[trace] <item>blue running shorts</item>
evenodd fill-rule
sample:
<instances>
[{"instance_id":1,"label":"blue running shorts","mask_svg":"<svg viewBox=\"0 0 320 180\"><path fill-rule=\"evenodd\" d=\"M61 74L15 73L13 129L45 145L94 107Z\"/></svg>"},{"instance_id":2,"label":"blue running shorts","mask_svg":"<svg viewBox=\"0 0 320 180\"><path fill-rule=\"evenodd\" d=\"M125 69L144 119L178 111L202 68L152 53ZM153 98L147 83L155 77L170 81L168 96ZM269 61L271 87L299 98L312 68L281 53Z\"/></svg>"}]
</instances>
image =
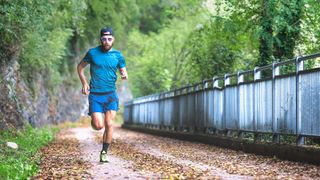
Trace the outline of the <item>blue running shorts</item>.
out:
<instances>
[{"instance_id":1,"label":"blue running shorts","mask_svg":"<svg viewBox=\"0 0 320 180\"><path fill-rule=\"evenodd\" d=\"M114 91L110 92L102 93L96 93L92 92L90 93L88 98L89 102L89 111L88 115L90 115L95 112L99 112L104 113L110 110L118 111L119 109L118 104L119 106L119 100L116 92Z\"/></svg>"}]
</instances>

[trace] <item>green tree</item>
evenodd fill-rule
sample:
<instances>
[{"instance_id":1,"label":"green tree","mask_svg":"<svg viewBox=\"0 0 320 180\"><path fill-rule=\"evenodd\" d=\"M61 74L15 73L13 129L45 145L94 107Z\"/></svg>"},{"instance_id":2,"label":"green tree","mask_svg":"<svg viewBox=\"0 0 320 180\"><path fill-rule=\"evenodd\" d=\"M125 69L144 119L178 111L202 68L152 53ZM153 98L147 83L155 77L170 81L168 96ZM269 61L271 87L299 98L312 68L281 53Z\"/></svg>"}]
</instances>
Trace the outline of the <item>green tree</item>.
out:
<instances>
[{"instance_id":1,"label":"green tree","mask_svg":"<svg viewBox=\"0 0 320 180\"><path fill-rule=\"evenodd\" d=\"M127 57L128 68L130 75L130 80L129 80L134 96L140 96L152 93L165 91L180 86L184 80L186 72L187 60L188 52L191 47L186 41L189 37L189 34L195 32L195 27L200 18L195 11L185 11L186 7L190 9L199 8L199 6L195 6L195 2L190 3L187 0L184 5L179 5L180 9L176 9L177 16L171 19L170 23L159 29L157 33L153 32L145 33L138 30L131 32L129 36L128 45L125 53ZM180 10L187 14L181 13Z\"/></svg>"},{"instance_id":2,"label":"green tree","mask_svg":"<svg viewBox=\"0 0 320 180\"><path fill-rule=\"evenodd\" d=\"M72 34L72 27L77 27L81 28L81 23L84 18L82 17L78 18L86 7L83 1L51 1L49 2L44 0L34 1L1 1L0 11L3 16L1 16L0 32L2 37L0 43L1 53L7 56L13 54L21 66L22 74L34 91L37 86L36 80L39 75L47 75L44 76L49 92L53 92L56 87L61 84L66 77L68 70L63 68L68 66L68 61L63 60L68 50L66 45ZM12 58L2 58L2 61L8 61Z\"/></svg>"},{"instance_id":3,"label":"green tree","mask_svg":"<svg viewBox=\"0 0 320 180\"><path fill-rule=\"evenodd\" d=\"M319 40L320 18L319 14L320 6L318 2L313 0L257 0L247 1L219 0L215 1L171 0L132 1L128 0L104 2L100 0L87 1L83 0L35 1L2 0L0 4L0 44L1 66L16 58L20 64L24 78L31 84L36 83L35 78L45 74L45 81L50 91L62 84L79 85L74 65L79 62L88 48L99 44L98 38L100 28L104 26L113 26L117 39L115 47L123 51L127 60L131 86L136 96L168 90L226 73L230 73L243 69L252 69L254 65L262 66L270 63L275 59L282 59L291 58L298 54L314 53L320 49Z\"/></svg>"},{"instance_id":4,"label":"green tree","mask_svg":"<svg viewBox=\"0 0 320 180\"><path fill-rule=\"evenodd\" d=\"M303 1L301 0L284 0L279 2L278 3L278 16L275 18L274 27L276 33L274 39L274 47L273 54L276 59L289 59L294 57L294 50L299 39L301 30L300 24L301 24Z\"/></svg>"},{"instance_id":5,"label":"green tree","mask_svg":"<svg viewBox=\"0 0 320 180\"><path fill-rule=\"evenodd\" d=\"M192 44L190 59L190 76L188 79L192 82L198 82L204 79L212 78L214 76L222 75L226 73L232 73L238 70L251 68L255 64L258 51L257 52L258 43L258 29L254 22L257 20L253 16L256 6L242 2L224 1L216 1L211 5L209 19L204 25L199 26L197 33L194 33L189 44ZM249 7L254 9L246 11Z\"/></svg>"},{"instance_id":6,"label":"green tree","mask_svg":"<svg viewBox=\"0 0 320 180\"><path fill-rule=\"evenodd\" d=\"M260 34L259 59L257 66L264 66L271 63L274 59L273 54L273 46L274 42L273 33L273 21L275 14L275 4L274 0L263 0L262 3L263 1L261 8L261 30Z\"/></svg>"},{"instance_id":7,"label":"green tree","mask_svg":"<svg viewBox=\"0 0 320 180\"><path fill-rule=\"evenodd\" d=\"M84 35L81 40L81 48L80 50L83 54L87 49L87 48L98 43L99 33L101 28L107 26L112 27L115 33L117 40L115 45L121 50L125 48L126 43L127 35L130 30L135 29L137 26L139 11L138 7L135 1L127 0L110 1L106 2L99 0L94 0L86 2L88 7L86 14L86 20L84 25L85 27L84 31Z\"/></svg>"},{"instance_id":8,"label":"green tree","mask_svg":"<svg viewBox=\"0 0 320 180\"><path fill-rule=\"evenodd\" d=\"M306 0L302 1L304 2L302 10L302 15L300 25L300 34L296 44L296 50L295 54L308 54L318 52L320 52L320 14L318 13L320 9L320 4L318 1L310 0Z\"/></svg>"},{"instance_id":9,"label":"green tree","mask_svg":"<svg viewBox=\"0 0 320 180\"><path fill-rule=\"evenodd\" d=\"M264 0L262 5L261 16L261 22L260 45L260 54L259 61L257 65L261 66L269 64L276 59L281 59L279 60L294 58L294 51L296 47L296 43L298 42L301 30L300 26L302 18L302 12L304 4L303 0L284 0L280 1L270 0Z\"/></svg>"}]
</instances>

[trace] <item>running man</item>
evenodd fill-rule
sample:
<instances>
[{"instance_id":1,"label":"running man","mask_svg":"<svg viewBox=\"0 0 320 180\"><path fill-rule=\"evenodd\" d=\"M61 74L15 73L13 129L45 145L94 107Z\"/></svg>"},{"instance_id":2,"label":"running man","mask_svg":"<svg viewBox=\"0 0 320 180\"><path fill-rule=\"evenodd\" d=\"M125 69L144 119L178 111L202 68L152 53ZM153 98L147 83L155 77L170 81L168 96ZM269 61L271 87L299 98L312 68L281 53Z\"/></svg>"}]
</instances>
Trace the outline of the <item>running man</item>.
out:
<instances>
[{"instance_id":1,"label":"running man","mask_svg":"<svg viewBox=\"0 0 320 180\"><path fill-rule=\"evenodd\" d=\"M116 93L116 83L117 77L116 73L119 68L120 71L121 79L125 81L128 77L125 66L126 66L125 60L120 51L113 48L112 47L115 40L112 28L107 27L100 30L100 39L101 45L90 49L86 54L82 61L78 64L77 69L82 85L82 93L89 96L89 114L91 117L91 124L93 129L100 130L105 127L103 138L103 145L100 154L100 162L108 162L107 153L108 148L112 140L113 129L112 122L114 119L118 110L118 97ZM87 82L84 73L84 68L90 63L90 73L91 77L89 86Z\"/></svg>"}]
</instances>

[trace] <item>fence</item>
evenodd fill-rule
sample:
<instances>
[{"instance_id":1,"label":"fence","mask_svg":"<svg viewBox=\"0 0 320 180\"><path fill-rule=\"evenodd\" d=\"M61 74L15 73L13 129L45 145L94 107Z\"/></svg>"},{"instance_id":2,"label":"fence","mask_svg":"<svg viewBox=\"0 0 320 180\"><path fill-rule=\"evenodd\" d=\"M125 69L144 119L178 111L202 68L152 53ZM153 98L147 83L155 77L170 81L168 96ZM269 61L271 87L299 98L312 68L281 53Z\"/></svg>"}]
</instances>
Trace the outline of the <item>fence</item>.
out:
<instances>
[{"instance_id":1,"label":"fence","mask_svg":"<svg viewBox=\"0 0 320 180\"><path fill-rule=\"evenodd\" d=\"M318 53L272 64L264 67L257 67L253 70L224 75L224 77L215 77L197 84L166 92L138 98L126 103L124 113L125 124L132 125L138 125L162 128L168 128L172 130L183 131L191 131L214 132L222 130L228 132L251 132L256 134L267 133L272 134L275 142L279 142L280 135L297 135L297 144L303 144L305 136L313 136L320 137L320 68L305 69L304 66L306 61L317 64L320 53ZM295 65L292 72L284 73L286 68Z\"/></svg>"}]
</instances>

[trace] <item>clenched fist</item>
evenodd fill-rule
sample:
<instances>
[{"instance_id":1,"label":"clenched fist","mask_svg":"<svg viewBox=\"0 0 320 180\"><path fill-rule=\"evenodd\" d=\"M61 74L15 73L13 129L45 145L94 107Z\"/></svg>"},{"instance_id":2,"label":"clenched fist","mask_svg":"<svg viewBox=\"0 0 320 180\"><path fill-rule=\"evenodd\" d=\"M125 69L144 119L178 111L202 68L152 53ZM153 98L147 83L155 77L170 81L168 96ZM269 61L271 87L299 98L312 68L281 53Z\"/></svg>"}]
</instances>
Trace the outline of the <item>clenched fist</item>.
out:
<instances>
[{"instance_id":1,"label":"clenched fist","mask_svg":"<svg viewBox=\"0 0 320 180\"><path fill-rule=\"evenodd\" d=\"M88 84L84 84L82 88L82 94L88 95L90 90L90 88Z\"/></svg>"}]
</instances>

